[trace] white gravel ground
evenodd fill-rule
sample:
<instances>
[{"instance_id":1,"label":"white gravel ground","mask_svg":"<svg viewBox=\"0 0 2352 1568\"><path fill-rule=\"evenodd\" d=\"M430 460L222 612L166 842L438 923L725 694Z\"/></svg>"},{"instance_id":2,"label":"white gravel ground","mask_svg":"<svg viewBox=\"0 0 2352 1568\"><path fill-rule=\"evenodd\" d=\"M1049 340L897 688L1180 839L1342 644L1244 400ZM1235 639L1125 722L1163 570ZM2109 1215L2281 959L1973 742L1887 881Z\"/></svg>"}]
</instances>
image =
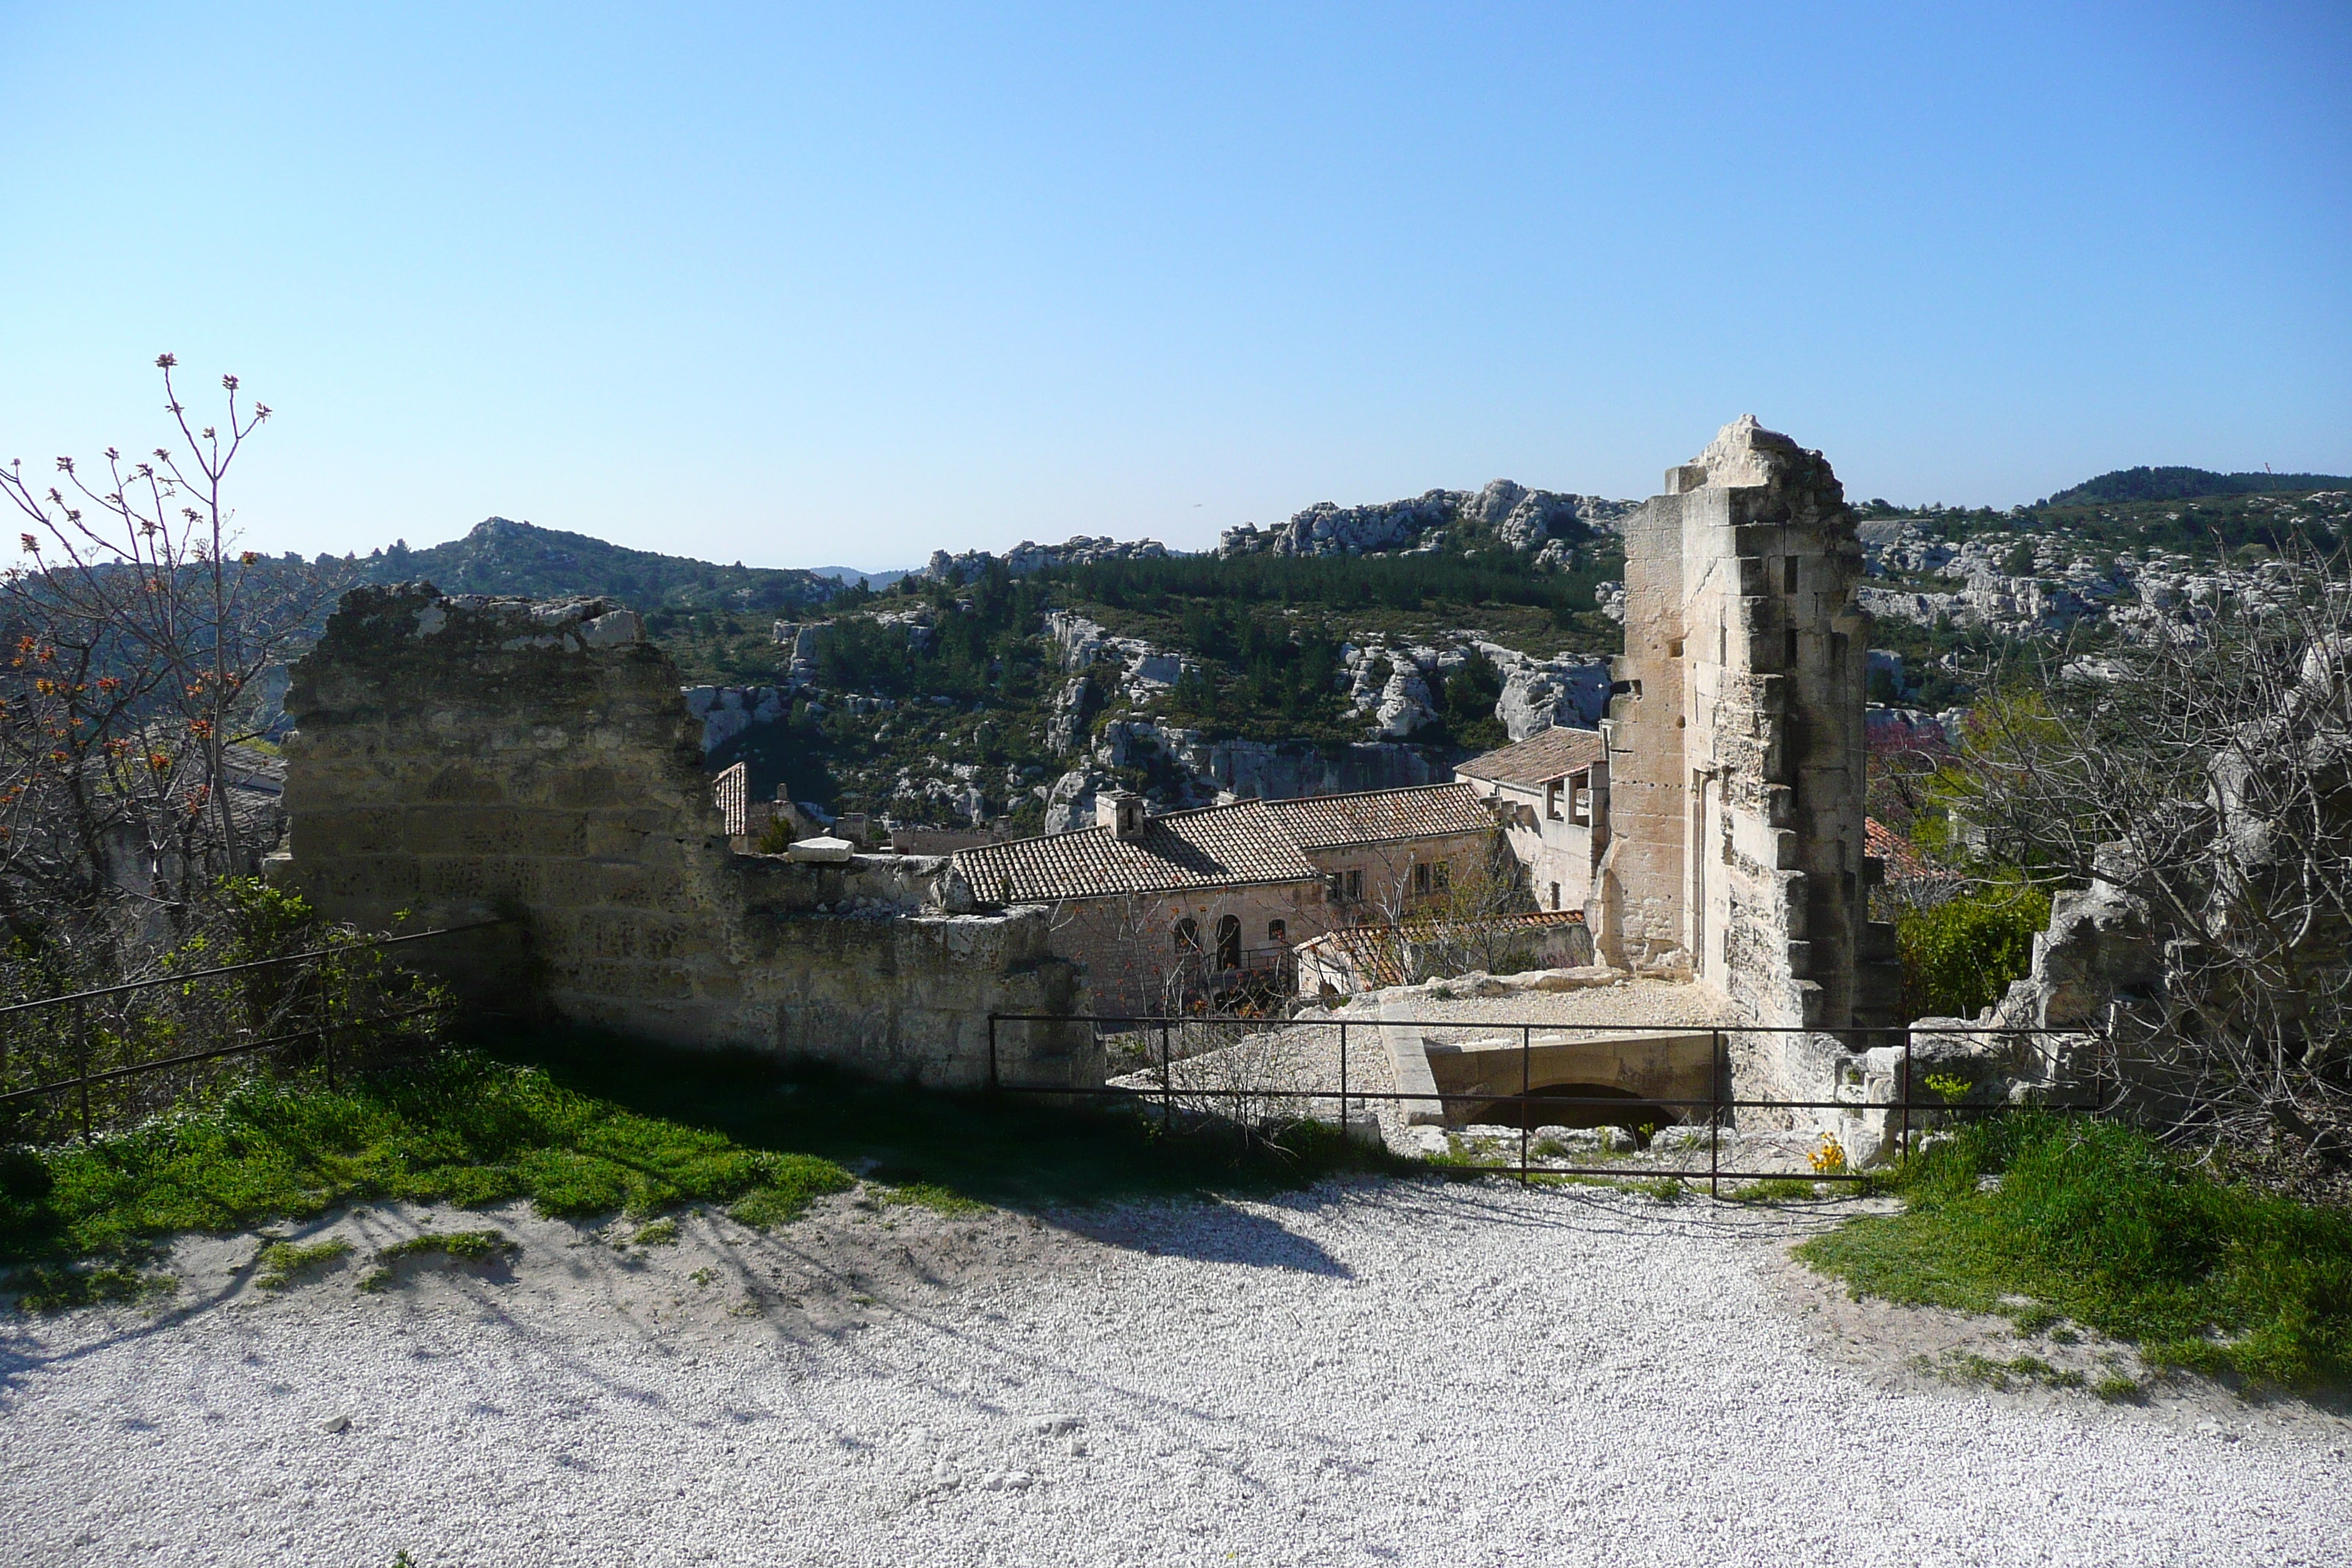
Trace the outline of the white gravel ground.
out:
<instances>
[{"instance_id":1,"label":"white gravel ground","mask_svg":"<svg viewBox=\"0 0 2352 1568\"><path fill-rule=\"evenodd\" d=\"M2078 1394L2020 1398L1893 1381L1833 1352L1821 1293L1793 1282L1780 1254L1799 1219L1586 1188L1525 1191L1493 1182L1334 1184L1285 1202L957 1218L834 1201L820 1216L762 1238L712 1217L689 1217L679 1245L622 1254L591 1232L509 1212L497 1218L524 1247L511 1276L426 1274L382 1295L357 1295L348 1268L276 1297L249 1286L251 1239L184 1247L180 1307L161 1317L0 1318L0 1563L187 1563L454 1564L1406 1563L1813 1564L2344 1564L2352 1555L2346 1424L2324 1414L2196 1401L2111 1408ZM331 1227L371 1244L425 1222L377 1210Z\"/></svg>"}]
</instances>

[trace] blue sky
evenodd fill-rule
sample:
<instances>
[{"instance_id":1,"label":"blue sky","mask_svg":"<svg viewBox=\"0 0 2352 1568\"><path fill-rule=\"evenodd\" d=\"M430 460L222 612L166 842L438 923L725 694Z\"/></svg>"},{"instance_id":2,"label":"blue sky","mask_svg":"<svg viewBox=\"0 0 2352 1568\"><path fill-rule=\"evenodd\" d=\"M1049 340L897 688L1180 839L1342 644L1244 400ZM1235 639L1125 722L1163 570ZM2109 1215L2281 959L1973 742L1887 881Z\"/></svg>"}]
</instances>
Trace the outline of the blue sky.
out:
<instances>
[{"instance_id":1,"label":"blue sky","mask_svg":"<svg viewBox=\"0 0 2352 1568\"><path fill-rule=\"evenodd\" d=\"M277 408L238 489L250 542L308 551L440 542L492 512L670 552L761 564L905 565L929 552L1101 531L1198 548L1233 522L1507 477L1546 487L1637 497L1742 411L1826 451L1854 496L2007 505L2137 462L2352 472L2352 6L2011 5L653 7L0 6L0 174L11 237L0 249L0 459L159 444L153 354L173 350L204 386L228 370Z\"/></svg>"}]
</instances>

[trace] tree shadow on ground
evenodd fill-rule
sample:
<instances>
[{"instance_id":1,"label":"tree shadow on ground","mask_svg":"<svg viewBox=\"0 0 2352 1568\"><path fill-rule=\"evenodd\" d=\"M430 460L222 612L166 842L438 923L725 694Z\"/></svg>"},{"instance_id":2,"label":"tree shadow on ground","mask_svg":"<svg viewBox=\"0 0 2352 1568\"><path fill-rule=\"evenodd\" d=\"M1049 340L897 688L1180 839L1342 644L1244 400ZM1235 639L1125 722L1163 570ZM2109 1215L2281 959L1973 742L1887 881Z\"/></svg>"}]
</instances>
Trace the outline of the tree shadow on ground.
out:
<instances>
[{"instance_id":1,"label":"tree shadow on ground","mask_svg":"<svg viewBox=\"0 0 2352 1568\"><path fill-rule=\"evenodd\" d=\"M1117 1103L1076 1107L1024 1095L949 1091L879 1082L828 1068L747 1052L684 1049L577 1027L492 1035L475 1043L504 1060L542 1068L565 1086L643 1113L718 1131L748 1148L822 1156L878 1183L929 1188L989 1205L1027 1211L1181 1196L1252 1195L1293 1189L1347 1172L1402 1172L1418 1167L1311 1123L1268 1139L1214 1126L1162 1128L1156 1117Z\"/></svg>"}]
</instances>

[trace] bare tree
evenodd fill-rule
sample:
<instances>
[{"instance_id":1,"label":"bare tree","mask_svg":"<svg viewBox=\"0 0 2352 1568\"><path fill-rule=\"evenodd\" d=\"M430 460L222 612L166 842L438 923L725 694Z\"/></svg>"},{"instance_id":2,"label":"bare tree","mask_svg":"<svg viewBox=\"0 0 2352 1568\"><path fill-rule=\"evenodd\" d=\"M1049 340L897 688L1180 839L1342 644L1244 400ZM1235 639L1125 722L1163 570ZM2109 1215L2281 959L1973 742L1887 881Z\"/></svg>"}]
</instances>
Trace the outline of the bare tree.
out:
<instances>
[{"instance_id":1,"label":"bare tree","mask_svg":"<svg viewBox=\"0 0 2352 1568\"><path fill-rule=\"evenodd\" d=\"M2335 1161L2352 1156L2352 575L2345 554L2303 552L2256 565L2221 562L2205 604L2172 614L2144 613L2118 637L2049 650L2031 683L2016 683L1980 707L1953 772L1957 826L1991 857L2053 888L2084 889L2110 901L2114 934L2101 958L2137 1027L2151 1108L2178 1131L2250 1146L2281 1128Z\"/></svg>"},{"instance_id":2,"label":"bare tree","mask_svg":"<svg viewBox=\"0 0 2352 1568\"><path fill-rule=\"evenodd\" d=\"M247 870L261 849L235 809L234 752L257 709L257 679L310 632L348 577L342 570L239 550L226 482L244 445L271 415L267 405L243 403L236 376L223 376L224 414L217 425L191 415L175 387L173 355L157 359L178 444L134 459L110 447L98 465L60 456L47 487L26 476L21 458L0 471L0 487L27 525L19 541L27 562L0 574L0 615L6 626L8 664L0 670L0 912L20 934L36 925L54 931L64 909L92 916L121 901L178 911L218 875Z\"/></svg>"},{"instance_id":3,"label":"bare tree","mask_svg":"<svg viewBox=\"0 0 2352 1568\"><path fill-rule=\"evenodd\" d=\"M1461 868L1420 868L1408 864L1378 888L1372 902L1379 918L1352 932L1349 941L1358 967L1368 965L1381 977L1375 984L1412 984L1478 971L1498 973L1518 963L1530 943L1529 932L1508 917L1538 913L1527 872L1498 830L1483 844L1477 855ZM1431 875L1425 889L1419 880L1423 869Z\"/></svg>"}]
</instances>

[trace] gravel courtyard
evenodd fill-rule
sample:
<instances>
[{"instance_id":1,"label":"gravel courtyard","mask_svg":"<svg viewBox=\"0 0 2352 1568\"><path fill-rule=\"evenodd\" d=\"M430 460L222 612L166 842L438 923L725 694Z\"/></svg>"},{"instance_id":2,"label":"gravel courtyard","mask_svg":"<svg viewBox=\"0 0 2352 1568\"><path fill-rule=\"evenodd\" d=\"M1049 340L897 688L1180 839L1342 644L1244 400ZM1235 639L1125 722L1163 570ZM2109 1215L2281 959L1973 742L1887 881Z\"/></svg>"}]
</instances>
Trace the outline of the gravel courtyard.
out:
<instances>
[{"instance_id":1,"label":"gravel courtyard","mask_svg":"<svg viewBox=\"0 0 2352 1568\"><path fill-rule=\"evenodd\" d=\"M0 1561L11 1564L249 1563L473 1565L738 1563L2343 1563L2352 1533L2351 1425L2305 1405L2254 1406L2204 1390L2112 1408L2077 1392L2002 1393L1944 1386L1904 1369L1912 1352L1994 1342L1985 1323L1851 1303L1784 1260L1785 1245L1824 1218L1592 1189L1365 1180L1263 1203L1124 1206L1045 1215L951 1215L847 1197L767 1237L698 1214L667 1247L530 1216L366 1210L310 1228L369 1249L427 1226L499 1224L523 1249L510 1268L425 1268L383 1293L359 1294L350 1266L275 1294L250 1283L253 1238L186 1243L174 1259L184 1288L169 1311L0 1321Z\"/></svg>"}]
</instances>

